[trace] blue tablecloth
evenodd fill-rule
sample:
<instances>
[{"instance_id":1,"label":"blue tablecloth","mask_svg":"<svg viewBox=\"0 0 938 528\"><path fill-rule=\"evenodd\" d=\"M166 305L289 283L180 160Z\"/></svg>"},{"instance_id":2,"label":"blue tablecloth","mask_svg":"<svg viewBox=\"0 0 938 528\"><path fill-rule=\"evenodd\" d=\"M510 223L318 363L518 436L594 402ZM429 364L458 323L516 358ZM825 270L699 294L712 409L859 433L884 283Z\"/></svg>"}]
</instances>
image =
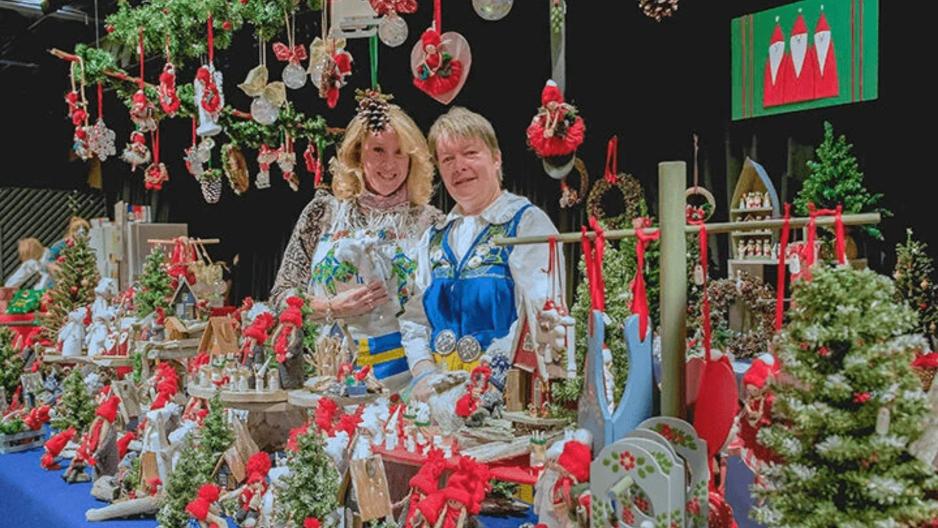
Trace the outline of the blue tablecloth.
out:
<instances>
[{"instance_id":1,"label":"blue tablecloth","mask_svg":"<svg viewBox=\"0 0 938 528\"><path fill-rule=\"evenodd\" d=\"M107 505L91 496L91 483L66 484L60 477L64 470L46 471L40 467L39 460L43 452L41 448L0 456L0 527L23 528L154 528L157 523L153 518L135 519L125 519L97 522L85 522L85 510ZM484 528L515 528L525 522L537 522L530 510L526 516L499 518L482 516L478 518Z\"/></svg>"}]
</instances>

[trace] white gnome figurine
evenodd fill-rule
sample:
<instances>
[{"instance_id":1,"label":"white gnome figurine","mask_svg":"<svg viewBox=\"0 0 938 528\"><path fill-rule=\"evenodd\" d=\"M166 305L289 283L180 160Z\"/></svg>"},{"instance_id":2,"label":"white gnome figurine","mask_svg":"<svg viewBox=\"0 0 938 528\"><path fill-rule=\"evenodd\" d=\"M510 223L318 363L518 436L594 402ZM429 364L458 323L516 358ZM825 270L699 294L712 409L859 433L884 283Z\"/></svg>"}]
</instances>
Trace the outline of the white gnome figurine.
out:
<instances>
[{"instance_id":1,"label":"white gnome figurine","mask_svg":"<svg viewBox=\"0 0 938 528\"><path fill-rule=\"evenodd\" d=\"M541 473L534 487L534 502L533 506L534 512L538 517L538 523L544 524L549 528L565 528L570 526L570 520L558 517L553 504L552 492L560 476L559 472L555 467L559 458L568 442L580 442L589 447L592 443L592 435L587 429L564 430L564 439L555 442L546 452L548 463L545 470Z\"/></svg>"},{"instance_id":2,"label":"white gnome figurine","mask_svg":"<svg viewBox=\"0 0 938 528\"><path fill-rule=\"evenodd\" d=\"M57 346L63 356L72 357L81 356L85 333L85 320L89 312L88 307L82 306L72 311L68 315L66 324L59 331L57 342Z\"/></svg>"},{"instance_id":3,"label":"white gnome figurine","mask_svg":"<svg viewBox=\"0 0 938 528\"><path fill-rule=\"evenodd\" d=\"M102 278L95 289L95 300L91 309L92 324L89 326L85 340L88 356L96 356L105 352L105 342L110 331L110 327L117 314L117 306L111 306L110 302L117 293L117 287L115 281L110 278Z\"/></svg>"}]
</instances>

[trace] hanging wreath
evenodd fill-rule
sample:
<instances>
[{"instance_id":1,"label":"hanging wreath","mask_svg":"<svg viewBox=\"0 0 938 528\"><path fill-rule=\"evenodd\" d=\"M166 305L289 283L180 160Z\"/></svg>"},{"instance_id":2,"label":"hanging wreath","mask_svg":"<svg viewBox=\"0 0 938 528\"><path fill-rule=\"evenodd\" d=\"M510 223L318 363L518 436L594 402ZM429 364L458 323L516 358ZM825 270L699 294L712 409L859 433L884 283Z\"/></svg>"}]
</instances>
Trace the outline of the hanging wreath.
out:
<instances>
[{"instance_id":1,"label":"hanging wreath","mask_svg":"<svg viewBox=\"0 0 938 528\"><path fill-rule=\"evenodd\" d=\"M579 158L575 158L574 163L575 172L579 175L579 183L577 187L571 186L568 182L570 175L565 176L561 182L561 188L562 194L559 203L562 208L570 208L582 202L589 189L589 176L584 162Z\"/></svg>"},{"instance_id":2,"label":"hanging wreath","mask_svg":"<svg viewBox=\"0 0 938 528\"><path fill-rule=\"evenodd\" d=\"M733 354L736 359L752 358L767 351L767 345L774 333L775 297L774 292L759 279L748 274L741 272L737 278L718 279L707 284L711 313L713 347ZM729 325L729 315L731 307L738 303L744 308L744 325L747 329L740 331L731 329ZM699 297L690 307L693 327L699 332L700 326L701 302Z\"/></svg>"},{"instance_id":3,"label":"hanging wreath","mask_svg":"<svg viewBox=\"0 0 938 528\"><path fill-rule=\"evenodd\" d=\"M603 178L597 179L590 190L586 205L588 216L593 216L600 220L607 229L623 229L630 228L632 219L639 217L647 216L648 212L645 204L643 191L638 180L630 174L617 173L614 184ZM609 203L609 193L615 189L620 191L622 202L625 208L620 214L613 216L607 214L606 208Z\"/></svg>"}]
</instances>

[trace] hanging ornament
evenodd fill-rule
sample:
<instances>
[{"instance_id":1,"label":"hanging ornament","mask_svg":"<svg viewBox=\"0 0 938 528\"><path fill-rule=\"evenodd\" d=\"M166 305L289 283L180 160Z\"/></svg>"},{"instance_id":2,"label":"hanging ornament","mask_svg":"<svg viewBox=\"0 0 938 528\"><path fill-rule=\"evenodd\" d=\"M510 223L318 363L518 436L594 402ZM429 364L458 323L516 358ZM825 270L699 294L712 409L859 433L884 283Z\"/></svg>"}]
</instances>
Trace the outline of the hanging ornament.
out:
<instances>
[{"instance_id":1,"label":"hanging ornament","mask_svg":"<svg viewBox=\"0 0 938 528\"><path fill-rule=\"evenodd\" d=\"M286 29L288 41L286 45L279 42L273 43L273 50L278 60L288 62L282 73L283 83L290 89L298 89L303 87L306 82L306 72L299 62L307 60L307 54L304 45L295 45L295 14L288 15L285 11Z\"/></svg>"},{"instance_id":2,"label":"hanging ornament","mask_svg":"<svg viewBox=\"0 0 938 528\"><path fill-rule=\"evenodd\" d=\"M168 172L164 164L160 162L159 151L159 128L152 134L153 154L153 162L145 170L144 176L145 178L145 189L160 191L163 185L169 178Z\"/></svg>"},{"instance_id":3,"label":"hanging ornament","mask_svg":"<svg viewBox=\"0 0 938 528\"><path fill-rule=\"evenodd\" d=\"M294 192L298 191L299 187L299 180L295 172L296 158L296 154L293 147L293 143L289 133L285 133L285 137L284 142L278 153L276 163L281 170L283 178Z\"/></svg>"},{"instance_id":4,"label":"hanging ornament","mask_svg":"<svg viewBox=\"0 0 938 528\"><path fill-rule=\"evenodd\" d=\"M196 121L194 117L192 120L192 141L191 146L184 151L185 155L184 159L186 168L191 175L197 179L201 176L204 171L204 165L210 161L212 149L214 148L214 140L210 137L198 138L197 131Z\"/></svg>"},{"instance_id":5,"label":"hanging ornament","mask_svg":"<svg viewBox=\"0 0 938 528\"><path fill-rule=\"evenodd\" d=\"M141 27L139 34L138 50L140 75L138 81L138 90L132 95L131 102L131 106L129 111L130 117L138 130L145 133L155 130L157 126L155 119L155 107L147 98L145 91L144 70L144 31Z\"/></svg>"},{"instance_id":6,"label":"hanging ornament","mask_svg":"<svg viewBox=\"0 0 938 528\"><path fill-rule=\"evenodd\" d=\"M265 189L270 187L270 176L269 172L271 164L277 162L279 155L279 149L272 149L265 144L262 144L257 155L257 160L259 167L259 171L255 178L255 186L259 189Z\"/></svg>"},{"instance_id":7,"label":"hanging ornament","mask_svg":"<svg viewBox=\"0 0 938 528\"><path fill-rule=\"evenodd\" d=\"M369 89L367 90L356 90L356 100L358 101L357 116L363 121L370 132L374 134L378 134L384 131L390 121L390 102L394 95L381 93L379 90Z\"/></svg>"},{"instance_id":8,"label":"hanging ornament","mask_svg":"<svg viewBox=\"0 0 938 528\"><path fill-rule=\"evenodd\" d=\"M485 20L490 21L496 21L505 17L510 11L513 4L513 0L472 0L472 4L474 9L479 16Z\"/></svg>"},{"instance_id":9,"label":"hanging ornament","mask_svg":"<svg viewBox=\"0 0 938 528\"><path fill-rule=\"evenodd\" d=\"M70 67L70 78L73 89L67 94L65 99L69 108L69 117L74 127L72 149L76 156L83 160L88 160L93 154L89 144L89 132L92 128L88 126L87 100L85 96L84 69L83 61L79 58L78 65L81 69L80 91L76 87L74 70L75 64Z\"/></svg>"},{"instance_id":10,"label":"hanging ornament","mask_svg":"<svg viewBox=\"0 0 938 528\"><path fill-rule=\"evenodd\" d=\"M439 0L435 4L435 18L434 27L427 29L411 51L411 68L413 76L413 82L416 87L444 105L448 104L456 97L466 81L471 65L471 53L468 42L461 34L453 32L440 34L439 30L441 17Z\"/></svg>"},{"instance_id":11,"label":"hanging ornament","mask_svg":"<svg viewBox=\"0 0 938 528\"><path fill-rule=\"evenodd\" d=\"M407 24L400 14L410 14L416 12L417 4L415 0L370 0L371 5L377 15L382 17L378 27L378 36L383 43L390 47L396 47L401 45L405 42L409 32Z\"/></svg>"},{"instance_id":12,"label":"hanging ornament","mask_svg":"<svg viewBox=\"0 0 938 528\"><path fill-rule=\"evenodd\" d=\"M659 23L663 18L672 16L678 10L678 0L639 0L639 5L645 15L656 20Z\"/></svg>"},{"instance_id":13,"label":"hanging ornament","mask_svg":"<svg viewBox=\"0 0 938 528\"><path fill-rule=\"evenodd\" d=\"M202 194L206 202L210 204L215 204L220 200L222 189L221 176L222 178L221 169L213 168L205 171L199 178Z\"/></svg>"},{"instance_id":14,"label":"hanging ornament","mask_svg":"<svg viewBox=\"0 0 938 528\"><path fill-rule=\"evenodd\" d=\"M279 114L279 108L286 102L286 88L284 83L279 81L268 83L268 71L265 65L260 64L249 72L244 82L238 85L244 93L254 98L251 105L251 115L254 120L263 125L270 125L277 121Z\"/></svg>"},{"instance_id":15,"label":"hanging ornament","mask_svg":"<svg viewBox=\"0 0 938 528\"><path fill-rule=\"evenodd\" d=\"M99 82L97 86L98 92L98 116L94 126L87 128L87 135L88 147L98 158L103 163L107 158L116 154L116 145L115 147L116 136L115 132L107 127L103 119L103 86Z\"/></svg>"},{"instance_id":16,"label":"hanging ornament","mask_svg":"<svg viewBox=\"0 0 938 528\"><path fill-rule=\"evenodd\" d=\"M73 135L73 151L77 157L84 161L86 161L92 157L93 153L89 145L88 138L88 131L89 127L80 126L75 128Z\"/></svg>"},{"instance_id":17,"label":"hanging ornament","mask_svg":"<svg viewBox=\"0 0 938 528\"><path fill-rule=\"evenodd\" d=\"M322 40L318 38L311 44L311 77L318 88L320 97L326 99L329 108L334 108L337 103L340 89L347 84L347 78L351 73L352 55L344 49L345 39L332 39ZM318 84L316 72L318 75Z\"/></svg>"},{"instance_id":18,"label":"hanging ornament","mask_svg":"<svg viewBox=\"0 0 938 528\"><path fill-rule=\"evenodd\" d=\"M560 89L553 80L548 80L541 93L541 106L527 129L527 143L542 160L545 171L553 179L564 179L572 169L577 148L583 143L585 135L585 124L574 106L566 103Z\"/></svg>"},{"instance_id":19,"label":"hanging ornament","mask_svg":"<svg viewBox=\"0 0 938 528\"><path fill-rule=\"evenodd\" d=\"M246 160L240 149L233 142L222 146L222 156L225 174L233 191L236 195L240 195L249 189L250 182Z\"/></svg>"},{"instance_id":20,"label":"hanging ornament","mask_svg":"<svg viewBox=\"0 0 938 528\"><path fill-rule=\"evenodd\" d=\"M197 71L194 83L194 98L199 114L199 125L196 133L201 137L217 135L223 128L217 123L224 105L223 84L223 76L220 71L216 71L213 64L214 50L214 37L211 12L207 20L207 33L208 63L200 67Z\"/></svg>"},{"instance_id":21,"label":"hanging ornament","mask_svg":"<svg viewBox=\"0 0 938 528\"><path fill-rule=\"evenodd\" d=\"M163 71L160 76L160 83L158 88L159 100L162 109L169 117L173 117L180 106L180 101L176 93L176 78L174 65L168 62L164 66Z\"/></svg>"},{"instance_id":22,"label":"hanging ornament","mask_svg":"<svg viewBox=\"0 0 938 528\"><path fill-rule=\"evenodd\" d=\"M378 28L378 35L381 41L386 45L390 47L397 47L404 44L408 36L409 30L406 21L395 12L391 11L380 20Z\"/></svg>"},{"instance_id":23,"label":"hanging ornament","mask_svg":"<svg viewBox=\"0 0 938 528\"><path fill-rule=\"evenodd\" d=\"M129 144L127 143L121 157L123 160L131 165L133 172L139 166L149 163L151 156L150 151L146 144L145 135L141 132L136 130L131 133Z\"/></svg>"}]
</instances>

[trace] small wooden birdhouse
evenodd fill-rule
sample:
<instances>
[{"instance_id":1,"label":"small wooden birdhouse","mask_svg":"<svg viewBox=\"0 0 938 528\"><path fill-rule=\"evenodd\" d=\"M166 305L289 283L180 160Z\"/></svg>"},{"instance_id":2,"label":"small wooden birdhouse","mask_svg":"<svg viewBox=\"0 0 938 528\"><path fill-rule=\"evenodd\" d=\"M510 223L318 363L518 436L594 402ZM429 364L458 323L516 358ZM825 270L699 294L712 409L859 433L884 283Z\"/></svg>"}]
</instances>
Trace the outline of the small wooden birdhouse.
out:
<instances>
[{"instance_id":1,"label":"small wooden birdhouse","mask_svg":"<svg viewBox=\"0 0 938 528\"><path fill-rule=\"evenodd\" d=\"M189 284L186 280L181 279L173 296L171 305L175 316L184 321L191 321L197 319L197 312L196 308L199 300Z\"/></svg>"},{"instance_id":2,"label":"small wooden birdhouse","mask_svg":"<svg viewBox=\"0 0 938 528\"><path fill-rule=\"evenodd\" d=\"M239 351L238 338L237 334L228 316L222 317L211 317L201 339L199 346L199 353L205 352L211 355L237 355Z\"/></svg>"},{"instance_id":3,"label":"small wooden birdhouse","mask_svg":"<svg viewBox=\"0 0 938 528\"><path fill-rule=\"evenodd\" d=\"M180 340L188 338L188 328L178 317L167 317L164 324L165 332L165 336L167 340Z\"/></svg>"}]
</instances>

